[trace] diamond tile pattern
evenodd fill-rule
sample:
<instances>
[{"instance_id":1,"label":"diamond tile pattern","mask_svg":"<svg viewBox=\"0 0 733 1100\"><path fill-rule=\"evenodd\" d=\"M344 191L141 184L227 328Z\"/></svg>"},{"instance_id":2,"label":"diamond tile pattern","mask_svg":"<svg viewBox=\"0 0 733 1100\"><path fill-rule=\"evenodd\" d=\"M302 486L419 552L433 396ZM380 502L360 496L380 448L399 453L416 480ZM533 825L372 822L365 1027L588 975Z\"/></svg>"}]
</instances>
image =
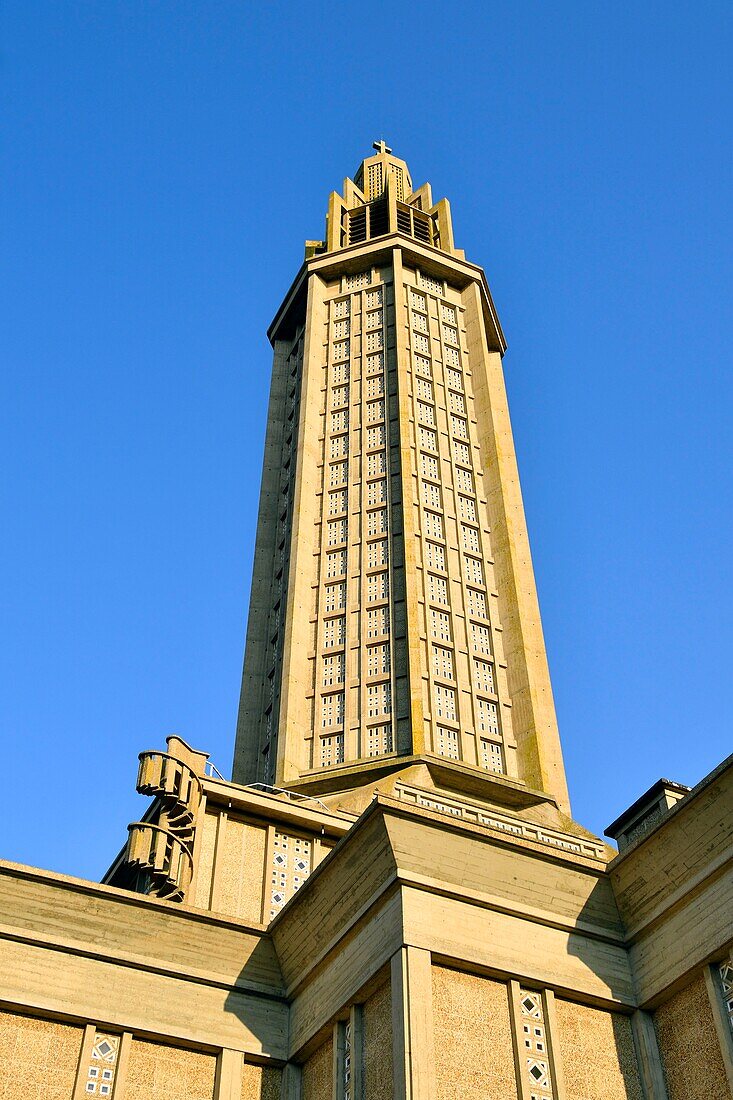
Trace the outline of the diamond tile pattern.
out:
<instances>
[{"instance_id":1,"label":"diamond tile pattern","mask_svg":"<svg viewBox=\"0 0 733 1100\"><path fill-rule=\"evenodd\" d=\"M307 838L289 835L275 830L271 876L271 897L270 918L272 919L309 876L312 869L312 841Z\"/></svg>"},{"instance_id":2,"label":"diamond tile pattern","mask_svg":"<svg viewBox=\"0 0 733 1100\"><path fill-rule=\"evenodd\" d=\"M86 1081L84 1090L86 1095L112 1097L114 1093L115 1076L121 1040L121 1036L100 1032L96 1032L87 1069Z\"/></svg>"},{"instance_id":3,"label":"diamond tile pattern","mask_svg":"<svg viewBox=\"0 0 733 1100\"><path fill-rule=\"evenodd\" d=\"M519 989L519 1005L522 1023L522 1037L526 1053L526 1068L531 1100L555 1100L552 1086L548 1053L548 1044L544 1016L542 994L536 990Z\"/></svg>"}]
</instances>

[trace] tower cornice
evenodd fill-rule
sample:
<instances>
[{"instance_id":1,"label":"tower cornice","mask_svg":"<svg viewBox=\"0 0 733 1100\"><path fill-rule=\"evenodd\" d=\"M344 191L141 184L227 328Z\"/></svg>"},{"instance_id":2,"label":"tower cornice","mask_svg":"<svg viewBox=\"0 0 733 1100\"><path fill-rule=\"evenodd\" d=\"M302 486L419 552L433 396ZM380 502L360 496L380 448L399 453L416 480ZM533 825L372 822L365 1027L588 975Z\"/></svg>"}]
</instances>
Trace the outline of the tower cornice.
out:
<instances>
[{"instance_id":1,"label":"tower cornice","mask_svg":"<svg viewBox=\"0 0 733 1100\"><path fill-rule=\"evenodd\" d=\"M375 240L346 247L336 252L318 255L304 261L266 333L272 345L278 339L288 339L298 322L292 313L300 301L302 307L295 312L299 318L304 308L305 283L310 274L317 274L323 278L358 273L368 266L364 261L369 258L372 265L390 262L394 251L399 248L404 263L418 268L426 274L444 279L461 291L473 281L479 285L487 334L491 339L489 350L497 351L503 356L507 348L507 344L485 273L483 268L464 259L452 256L434 247L422 244L399 232L386 235Z\"/></svg>"}]
</instances>

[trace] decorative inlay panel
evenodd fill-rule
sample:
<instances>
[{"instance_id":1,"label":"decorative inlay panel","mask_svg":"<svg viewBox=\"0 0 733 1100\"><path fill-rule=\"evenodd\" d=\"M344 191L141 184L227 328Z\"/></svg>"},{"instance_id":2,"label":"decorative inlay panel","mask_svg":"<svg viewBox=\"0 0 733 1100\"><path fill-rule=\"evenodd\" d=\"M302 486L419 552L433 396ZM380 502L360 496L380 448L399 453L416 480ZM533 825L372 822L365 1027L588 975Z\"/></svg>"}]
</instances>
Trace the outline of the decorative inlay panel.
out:
<instances>
[{"instance_id":1,"label":"decorative inlay panel","mask_svg":"<svg viewBox=\"0 0 733 1100\"><path fill-rule=\"evenodd\" d=\"M719 969L720 977L729 1025L733 1035L733 955L727 961L720 965Z\"/></svg>"},{"instance_id":2,"label":"decorative inlay panel","mask_svg":"<svg viewBox=\"0 0 733 1100\"><path fill-rule=\"evenodd\" d=\"M86 1079L84 1089L86 1095L113 1097L115 1079L121 1040L121 1036L97 1031L95 1035L86 1072Z\"/></svg>"},{"instance_id":3,"label":"decorative inlay panel","mask_svg":"<svg viewBox=\"0 0 733 1100\"><path fill-rule=\"evenodd\" d=\"M343 1100L353 1100L352 1083L352 1026L350 1020L345 1024L344 1031L343 1081Z\"/></svg>"},{"instance_id":4,"label":"decorative inlay panel","mask_svg":"<svg viewBox=\"0 0 733 1100\"><path fill-rule=\"evenodd\" d=\"M312 869L312 841L308 838L289 835L276 830L274 834L271 877L271 898L270 919L277 913L308 878Z\"/></svg>"},{"instance_id":5,"label":"decorative inlay panel","mask_svg":"<svg viewBox=\"0 0 733 1100\"><path fill-rule=\"evenodd\" d=\"M526 1071L526 1078L529 1084L531 1100L553 1100L553 1095L547 1037L543 1009L542 994L538 991L519 988L519 1005L522 1030L520 1041L524 1049L524 1060Z\"/></svg>"}]
</instances>

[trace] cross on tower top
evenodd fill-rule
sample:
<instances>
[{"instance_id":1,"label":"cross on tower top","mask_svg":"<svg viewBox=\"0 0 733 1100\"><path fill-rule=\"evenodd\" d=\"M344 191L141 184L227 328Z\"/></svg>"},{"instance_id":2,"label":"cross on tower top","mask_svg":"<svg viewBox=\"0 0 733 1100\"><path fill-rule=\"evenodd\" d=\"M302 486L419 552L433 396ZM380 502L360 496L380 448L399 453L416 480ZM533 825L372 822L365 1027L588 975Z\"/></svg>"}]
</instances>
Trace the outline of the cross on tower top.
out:
<instances>
[{"instance_id":1,"label":"cross on tower top","mask_svg":"<svg viewBox=\"0 0 733 1100\"><path fill-rule=\"evenodd\" d=\"M392 149L386 145L383 139L378 142L373 142L373 148L378 152L384 154L392 154Z\"/></svg>"}]
</instances>

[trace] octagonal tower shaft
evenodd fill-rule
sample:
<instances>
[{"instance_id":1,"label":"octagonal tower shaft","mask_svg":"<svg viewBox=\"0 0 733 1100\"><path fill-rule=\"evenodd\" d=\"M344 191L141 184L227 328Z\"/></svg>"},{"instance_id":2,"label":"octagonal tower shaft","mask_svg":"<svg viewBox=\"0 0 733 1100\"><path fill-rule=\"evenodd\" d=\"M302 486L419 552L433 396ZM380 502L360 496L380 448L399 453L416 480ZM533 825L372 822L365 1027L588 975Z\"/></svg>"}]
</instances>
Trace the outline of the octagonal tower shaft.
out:
<instances>
[{"instance_id":1,"label":"octagonal tower shaft","mask_svg":"<svg viewBox=\"0 0 733 1100\"><path fill-rule=\"evenodd\" d=\"M567 791L503 379L504 340L483 272L454 247L448 201L433 204L429 184L413 192L408 167L381 144L329 203L325 241L306 244L306 261L269 330L274 359L234 771L235 782L262 782L315 793L346 791L421 763L451 773L451 785L508 801L522 785L543 793L568 812Z\"/></svg>"}]
</instances>

